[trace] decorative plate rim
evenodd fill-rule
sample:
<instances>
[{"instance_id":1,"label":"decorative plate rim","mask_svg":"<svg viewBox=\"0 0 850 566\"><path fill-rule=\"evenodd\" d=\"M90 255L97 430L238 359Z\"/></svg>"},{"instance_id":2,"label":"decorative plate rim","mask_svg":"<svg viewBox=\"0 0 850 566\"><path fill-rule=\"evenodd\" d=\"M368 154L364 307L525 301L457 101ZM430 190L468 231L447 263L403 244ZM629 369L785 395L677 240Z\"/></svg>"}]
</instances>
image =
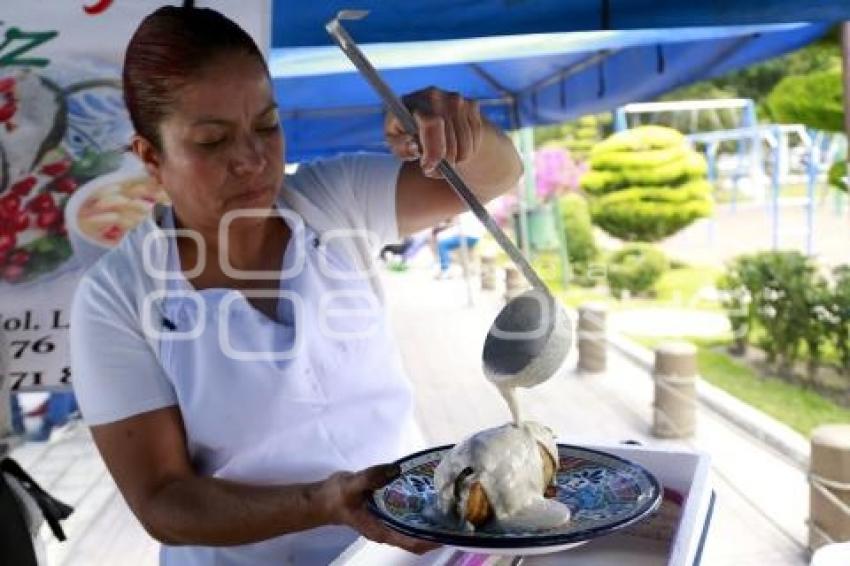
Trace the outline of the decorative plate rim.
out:
<instances>
[{"instance_id":1,"label":"decorative plate rim","mask_svg":"<svg viewBox=\"0 0 850 566\"><path fill-rule=\"evenodd\" d=\"M386 486L373 491L367 499L367 508L376 518L389 527L405 535L446 545L485 549L502 548L530 548L554 546L583 542L623 529L642 520L657 510L662 501L663 489L658 479L643 466L620 456L600 450L569 444L557 443L559 452L563 449L599 455L618 461L635 469L643 475L651 487L644 502L639 505L634 512L609 524L589 528L571 533L536 535L530 534L500 537L481 537L474 534L450 534L440 533L405 524L382 511L376 502L376 497ZM451 449L455 444L447 444L422 450L396 460L395 464L401 466L424 455Z\"/></svg>"}]
</instances>

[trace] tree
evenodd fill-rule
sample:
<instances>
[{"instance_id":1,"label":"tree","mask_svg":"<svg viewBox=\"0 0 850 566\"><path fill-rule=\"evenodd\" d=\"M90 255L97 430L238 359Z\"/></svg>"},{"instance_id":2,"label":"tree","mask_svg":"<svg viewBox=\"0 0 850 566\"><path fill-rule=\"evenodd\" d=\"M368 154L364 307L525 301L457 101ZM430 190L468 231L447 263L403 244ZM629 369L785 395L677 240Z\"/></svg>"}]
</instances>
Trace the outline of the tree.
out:
<instances>
[{"instance_id":1,"label":"tree","mask_svg":"<svg viewBox=\"0 0 850 566\"><path fill-rule=\"evenodd\" d=\"M721 76L716 78L686 86L663 96L661 100L681 100L711 98L749 98L756 101L760 120L773 120L770 110L764 103L771 91L786 77L836 70L840 69L841 57L838 36L838 25L820 40L795 51Z\"/></svg>"},{"instance_id":2,"label":"tree","mask_svg":"<svg viewBox=\"0 0 850 566\"><path fill-rule=\"evenodd\" d=\"M815 129L833 132L841 132L844 128L843 122L844 116L842 94L843 93L841 71L826 71L803 75L787 77L778 83L768 97L766 103L772 117L779 123L802 124Z\"/></svg>"}]
</instances>

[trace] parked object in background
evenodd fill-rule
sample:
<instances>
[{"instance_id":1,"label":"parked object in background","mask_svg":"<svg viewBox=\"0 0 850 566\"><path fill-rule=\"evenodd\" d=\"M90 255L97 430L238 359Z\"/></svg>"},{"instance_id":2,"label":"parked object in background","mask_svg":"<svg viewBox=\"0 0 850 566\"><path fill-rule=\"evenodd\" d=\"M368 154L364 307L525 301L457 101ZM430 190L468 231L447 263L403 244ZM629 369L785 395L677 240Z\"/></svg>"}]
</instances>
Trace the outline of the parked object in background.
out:
<instances>
[{"instance_id":1,"label":"parked object in background","mask_svg":"<svg viewBox=\"0 0 850 566\"><path fill-rule=\"evenodd\" d=\"M380 250L379 257L388 265L396 269L401 270L405 269L408 263L429 241L430 235L428 230L424 230L403 239L403 241L397 244L386 245ZM391 258L396 260L395 264L390 263Z\"/></svg>"}]
</instances>

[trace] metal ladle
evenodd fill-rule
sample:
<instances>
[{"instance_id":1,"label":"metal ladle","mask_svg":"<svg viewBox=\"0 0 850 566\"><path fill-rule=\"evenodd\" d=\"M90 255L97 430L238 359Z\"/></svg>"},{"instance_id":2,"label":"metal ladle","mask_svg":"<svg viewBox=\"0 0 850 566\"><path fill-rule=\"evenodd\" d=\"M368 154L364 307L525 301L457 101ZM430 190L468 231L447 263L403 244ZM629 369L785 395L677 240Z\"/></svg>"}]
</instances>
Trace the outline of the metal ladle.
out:
<instances>
[{"instance_id":1,"label":"metal ladle","mask_svg":"<svg viewBox=\"0 0 850 566\"><path fill-rule=\"evenodd\" d=\"M542 383L554 375L565 359L573 341L571 325L567 316L546 285L522 254L496 223L450 164L444 159L438 163L438 170L494 238L531 285L531 289L509 301L497 316L488 333L482 353L482 359L485 376L500 389L511 407L515 420L520 421L515 401L509 398L514 387L528 387ZM411 113L383 80L341 24L341 20L359 20L367 15L368 11L344 10L326 24L326 29L349 59L378 93L388 108L399 120L408 134L416 138L418 134L417 124Z\"/></svg>"}]
</instances>

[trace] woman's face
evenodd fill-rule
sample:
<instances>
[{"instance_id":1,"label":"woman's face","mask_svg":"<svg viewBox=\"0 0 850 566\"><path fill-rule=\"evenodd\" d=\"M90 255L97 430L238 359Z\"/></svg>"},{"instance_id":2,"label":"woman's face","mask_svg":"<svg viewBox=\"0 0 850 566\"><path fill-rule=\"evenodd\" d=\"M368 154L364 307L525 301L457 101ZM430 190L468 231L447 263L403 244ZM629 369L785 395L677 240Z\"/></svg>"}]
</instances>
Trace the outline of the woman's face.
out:
<instances>
[{"instance_id":1,"label":"woman's face","mask_svg":"<svg viewBox=\"0 0 850 566\"><path fill-rule=\"evenodd\" d=\"M168 116L159 126L162 150L158 152L150 144L135 142L134 146L151 173L167 192L181 221L186 227L207 230L217 230L221 218L226 212L238 209L269 209L274 203L284 177L284 142L271 84L263 64L254 57L242 54L225 54L210 62L201 73L178 91L176 101Z\"/></svg>"}]
</instances>

